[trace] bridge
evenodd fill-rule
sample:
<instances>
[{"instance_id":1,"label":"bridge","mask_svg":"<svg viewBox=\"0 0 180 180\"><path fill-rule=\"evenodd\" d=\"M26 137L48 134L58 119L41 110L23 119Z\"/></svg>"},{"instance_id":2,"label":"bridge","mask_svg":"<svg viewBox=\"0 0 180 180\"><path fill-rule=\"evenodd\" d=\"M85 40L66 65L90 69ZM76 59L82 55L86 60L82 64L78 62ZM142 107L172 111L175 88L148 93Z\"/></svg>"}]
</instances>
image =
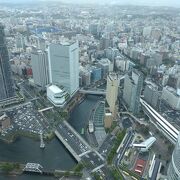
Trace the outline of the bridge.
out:
<instances>
[{"instance_id":1,"label":"bridge","mask_svg":"<svg viewBox=\"0 0 180 180\"><path fill-rule=\"evenodd\" d=\"M56 136L64 145L67 149L73 156L77 161L78 162L82 161L81 160L81 158L79 156L73 149L66 141L63 137L63 135L62 137L58 130L54 130L56 131L54 132Z\"/></svg>"},{"instance_id":2,"label":"bridge","mask_svg":"<svg viewBox=\"0 0 180 180\"><path fill-rule=\"evenodd\" d=\"M45 144L43 139L43 135L44 134L40 133L40 148L45 148Z\"/></svg>"},{"instance_id":3,"label":"bridge","mask_svg":"<svg viewBox=\"0 0 180 180\"><path fill-rule=\"evenodd\" d=\"M24 168L23 171L26 172L34 172L41 173L42 175L43 171L42 170L43 168L40 164L36 163L27 163Z\"/></svg>"},{"instance_id":4,"label":"bridge","mask_svg":"<svg viewBox=\"0 0 180 180\"><path fill-rule=\"evenodd\" d=\"M106 95L106 90L102 89L87 89L87 90L82 88L82 89L79 90L80 93L85 94L98 95Z\"/></svg>"},{"instance_id":5,"label":"bridge","mask_svg":"<svg viewBox=\"0 0 180 180\"><path fill-rule=\"evenodd\" d=\"M143 121L142 121L136 117L131 113L127 111L125 112L120 112L120 114L127 115L128 115L137 122L141 125L143 125L147 126L149 124L145 122Z\"/></svg>"},{"instance_id":6,"label":"bridge","mask_svg":"<svg viewBox=\"0 0 180 180\"><path fill-rule=\"evenodd\" d=\"M40 111L40 113L54 108L52 105L51 107L43 108L45 109L38 110L39 113Z\"/></svg>"},{"instance_id":7,"label":"bridge","mask_svg":"<svg viewBox=\"0 0 180 180\"><path fill-rule=\"evenodd\" d=\"M179 132L179 130L177 129L171 124L162 116L145 101L144 101L141 97L140 102L142 106L144 111L150 119L151 123L155 125L156 128L157 126L157 129L163 133L168 140L174 144L176 144Z\"/></svg>"},{"instance_id":8,"label":"bridge","mask_svg":"<svg viewBox=\"0 0 180 180\"><path fill-rule=\"evenodd\" d=\"M81 161L81 157L86 154L90 152L91 152L91 148L79 134L65 121L63 121L55 131L55 134L57 137L64 145L67 149L73 156L78 162Z\"/></svg>"},{"instance_id":9,"label":"bridge","mask_svg":"<svg viewBox=\"0 0 180 180\"><path fill-rule=\"evenodd\" d=\"M104 166L104 159L96 150L92 149L89 145L76 131L68 122L64 121L60 123L58 127L54 132L56 136L64 145L67 149L78 162L82 161L91 165L89 167L92 172L96 171L102 167Z\"/></svg>"}]
</instances>

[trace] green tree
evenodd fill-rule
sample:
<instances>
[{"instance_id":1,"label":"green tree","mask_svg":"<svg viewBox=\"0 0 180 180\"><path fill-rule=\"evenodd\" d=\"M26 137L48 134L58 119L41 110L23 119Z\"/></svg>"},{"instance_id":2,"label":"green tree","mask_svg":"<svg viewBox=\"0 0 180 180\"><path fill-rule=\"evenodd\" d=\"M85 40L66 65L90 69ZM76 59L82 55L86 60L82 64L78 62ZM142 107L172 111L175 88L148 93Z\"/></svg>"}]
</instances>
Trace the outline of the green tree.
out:
<instances>
[{"instance_id":1,"label":"green tree","mask_svg":"<svg viewBox=\"0 0 180 180\"><path fill-rule=\"evenodd\" d=\"M6 173L7 173L11 172L14 168L14 165L10 163L3 163L5 164L1 165L1 170Z\"/></svg>"}]
</instances>

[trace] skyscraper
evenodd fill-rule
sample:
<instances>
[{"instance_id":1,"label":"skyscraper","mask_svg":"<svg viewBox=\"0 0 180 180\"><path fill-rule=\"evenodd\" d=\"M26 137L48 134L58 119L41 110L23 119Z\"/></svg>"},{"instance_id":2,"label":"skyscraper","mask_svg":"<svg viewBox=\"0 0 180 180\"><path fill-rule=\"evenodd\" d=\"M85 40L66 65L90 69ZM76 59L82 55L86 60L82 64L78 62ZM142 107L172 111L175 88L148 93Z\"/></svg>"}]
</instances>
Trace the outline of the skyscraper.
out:
<instances>
[{"instance_id":1,"label":"skyscraper","mask_svg":"<svg viewBox=\"0 0 180 180\"><path fill-rule=\"evenodd\" d=\"M168 169L167 176L168 178L166 179L171 180L180 180L180 133L178 136L178 140L172 155L172 158Z\"/></svg>"},{"instance_id":2,"label":"skyscraper","mask_svg":"<svg viewBox=\"0 0 180 180\"><path fill-rule=\"evenodd\" d=\"M137 70L135 69L133 69L129 75L128 73L125 77L124 83L123 98L129 109L133 114L137 114L139 113L140 105L140 97L143 84L143 74Z\"/></svg>"},{"instance_id":3,"label":"skyscraper","mask_svg":"<svg viewBox=\"0 0 180 180\"><path fill-rule=\"evenodd\" d=\"M79 49L78 42L72 42L74 43L69 42L68 43L58 44L50 44L48 48L49 69L50 79L50 83L55 84L53 85L63 86L68 92L71 96L79 89Z\"/></svg>"},{"instance_id":4,"label":"skyscraper","mask_svg":"<svg viewBox=\"0 0 180 180\"><path fill-rule=\"evenodd\" d=\"M32 66L33 74L34 83L38 86L40 86L43 90L49 83L49 78L48 63L48 59L47 52L39 50L35 52L32 52L31 55L31 62Z\"/></svg>"},{"instance_id":5,"label":"skyscraper","mask_svg":"<svg viewBox=\"0 0 180 180\"><path fill-rule=\"evenodd\" d=\"M9 62L9 58L8 51L6 46L4 30L4 26L0 24L0 101L10 98L16 95L14 90L12 76Z\"/></svg>"},{"instance_id":6,"label":"skyscraper","mask_svg":"<svg viewBox=\"0 0 180 180\"><path fill-rule=\"evenodd\" d=\"M113 73L110 73L107 77L107 88L106 99L109 106L109 109L113 116L115 115L115 107L117 99L118 93L118 89L120 80L117 74Z\"/></svg>"}]
</instances>

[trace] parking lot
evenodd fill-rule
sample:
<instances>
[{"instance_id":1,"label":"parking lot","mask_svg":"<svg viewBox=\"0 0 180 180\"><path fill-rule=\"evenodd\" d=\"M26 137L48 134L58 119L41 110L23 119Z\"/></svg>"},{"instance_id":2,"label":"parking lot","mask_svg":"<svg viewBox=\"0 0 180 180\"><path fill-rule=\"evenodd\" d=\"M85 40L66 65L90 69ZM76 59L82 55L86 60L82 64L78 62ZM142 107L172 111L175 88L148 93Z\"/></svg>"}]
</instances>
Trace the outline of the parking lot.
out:
<instances>
[{"instance_id":1,"label":"parking lot","mask_svg":"<svg viewBox=\"0 0 180 180\"><path fill-rule=\"evenodd\" d=\"M43 117L34 107L32 103L28 103L28 104L21 106L16 107L5 112L10 119L11 121L11 127L7 129L2 132L2 136L4 136L9 133L12 132L19 131L29 133L38 134L42 133L46 133L49 127L48 127L46 122L45 124L45 121Z\"/></svg>"}]
</instances>

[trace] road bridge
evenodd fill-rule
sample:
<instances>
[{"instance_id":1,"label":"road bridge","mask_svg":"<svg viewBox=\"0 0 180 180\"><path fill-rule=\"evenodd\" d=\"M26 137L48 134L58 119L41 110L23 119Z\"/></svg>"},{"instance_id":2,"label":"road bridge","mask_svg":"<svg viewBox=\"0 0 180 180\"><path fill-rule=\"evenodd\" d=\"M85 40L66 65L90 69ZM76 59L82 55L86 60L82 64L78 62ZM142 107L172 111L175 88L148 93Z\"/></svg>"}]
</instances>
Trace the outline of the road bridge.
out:
<instances>
[{"instance_id":1,"label":"road bridge","mask_svg":"<svg viewBox=\"0 0 180 180\"><path fill-rule=\"evenodd\" d=\"M77 136L80 140L81 141L90 149L91 149L91 147L81 136L81 134L80 136L78 132L77 134L77 131L66 121L64 121L64 124Z\"/></svg>"},{"instance_id":2,"label":"road bridge","mask_svg":"<svg viewBox=\"0 0 180 180\"><path fill-rule=\"evenodd\" d=\"M61 137L61 133L60 135L59 131L55 130L55 134L57 137L64 145L67 149L79 163L81 160L80 156L76 153L73 149L66 141L62 135Z\"/></svg>"},{"instance_id":3,"label":"road bridge","mask_svg":"<svg viewBox=\"0 0 180 180\"><path fill-rule=\"evenodd\" d=\"M103 89L90 89L84 90L86 89L80 89L79 92L85 94L98 95L106 95L106 91Z\"/></svg>"},{"instance_id":4,"label":"road bridge","mask_svg":"<svg viewBox=\"0 0 180 180\"><path fill-rule=\"evenodd\" d=\"M141 125L143 125L147 126L149 124L147 123L143 121L142 121L136 117L131 113L127 111L125 112L120 112L120 114L127 115L128 115Z\"/></svg>"},{"instance_id":5,"label":"road bridge","mask_svg":"<svg viewBox=\"0 0 180 180\"><path fill-rule=\"evenodd\" d=\"M89 163L91 164L89 168L91 172L94 168L95 170L98 166L98 169L102 167L104 167L100 165L104 164L104 158L83 139L69 123L65 121L64 121L60 123L58 127L54 132L57 137L64 145L67 149L73 156L78 162L82 161L89 164Z\"/></svg>"}]
</instances>

